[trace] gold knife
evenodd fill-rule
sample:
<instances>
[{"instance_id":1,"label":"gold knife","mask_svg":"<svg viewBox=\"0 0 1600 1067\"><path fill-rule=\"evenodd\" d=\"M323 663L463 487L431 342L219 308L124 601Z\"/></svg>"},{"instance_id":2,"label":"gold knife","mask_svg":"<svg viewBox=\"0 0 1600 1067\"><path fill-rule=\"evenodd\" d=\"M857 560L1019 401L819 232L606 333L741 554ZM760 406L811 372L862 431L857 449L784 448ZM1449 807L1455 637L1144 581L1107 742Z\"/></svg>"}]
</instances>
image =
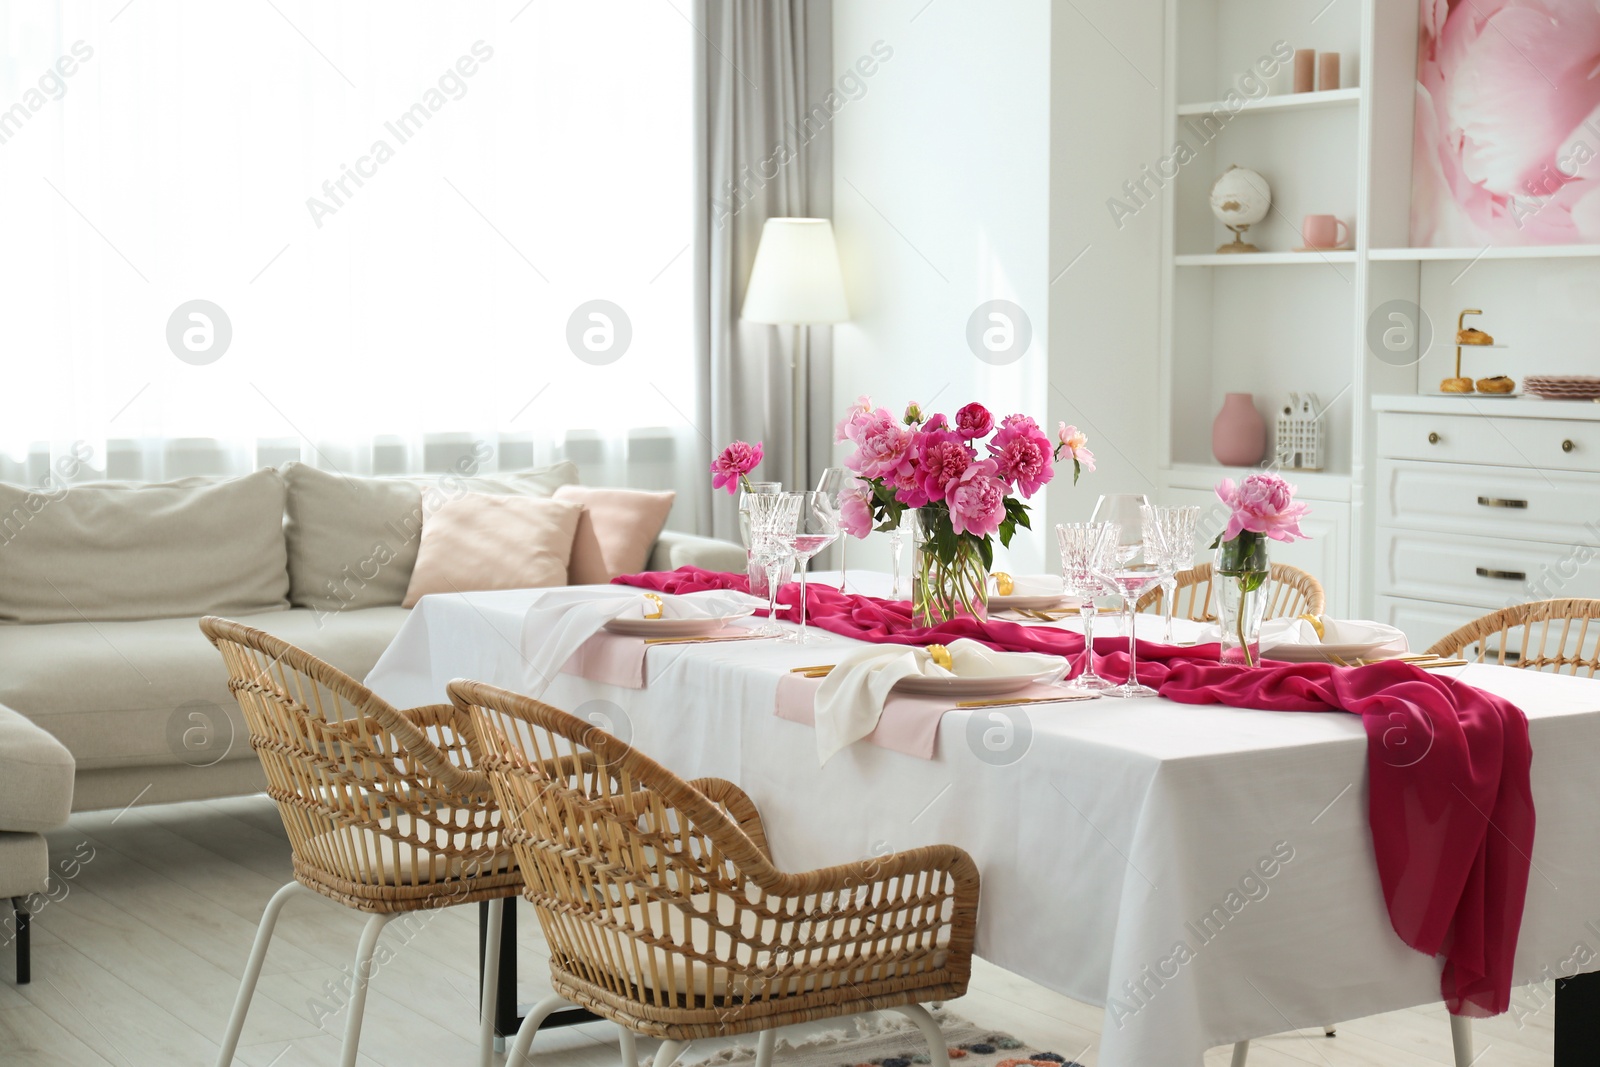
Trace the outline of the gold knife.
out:
<instances>
[{"instance_id":1,"label":"gold knife","mask_svg":"<svg viewBox=\"0 0 1600 1067\"><path fill-rule=\"evenodd\" d=\"M732 642L760 639L764 639L766 635L754 634L748 635L712 636L661 637L644 639L646 645Z\"/></svg>"},{"instance_id":2,"label":"gold knife","mask_svg":"<svg viewBox=\"0 0 1600 1067\"><path fill-rule=\"evenodd\" d=\"M1078 701L1096 699L1099 694L1089 693L1077 693L1058 696L996 700L979 700L958 702L955 707L959 709L966 709Z\"/></svg>"}]
</instances>

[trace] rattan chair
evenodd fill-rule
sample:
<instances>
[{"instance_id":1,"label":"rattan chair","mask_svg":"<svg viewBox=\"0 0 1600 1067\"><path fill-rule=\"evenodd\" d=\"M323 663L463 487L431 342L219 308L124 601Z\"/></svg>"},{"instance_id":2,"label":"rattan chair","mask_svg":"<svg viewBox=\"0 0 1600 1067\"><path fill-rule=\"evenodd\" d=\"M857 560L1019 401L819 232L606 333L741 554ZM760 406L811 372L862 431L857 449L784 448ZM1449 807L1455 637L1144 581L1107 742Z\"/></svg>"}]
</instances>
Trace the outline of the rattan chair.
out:
<instances>
[{"instance_id":1,"label":"rattan chair","mask_svg":"<svg viewBox=\"0 0 1600 1067\"><path fill-rule=\"evenodd\" d=\"M471 714L490 780L506 818L506 838L515 851L548 945L554 996L536 1006L524 1022L507 1063L519 1064L545 1015L569 1001L619 1024L626 1033L661 1038L655 1067L669 1067L689 1040L758 1031L757 1064L768 1067L778 1026L881 1009L897 1009L913 1020L929 1041L932 1067L949 1067L943 1036L920 1003L959 997L968 988L980 879L971 857L954 846L931 846L800 874L787 874L773 865L758 811L737 785L718 779L683 780L616 737L556 708L485 684L458 680L448 687L453 702ZM632 1063L632 1036L624 1036L624 1060Z\"/></svg>"},{"instance_id":2,"label":"rattan chair","mask_svg":"<svg viewBox=\"0 0 1600 1067\"><path fill-rule=\"evenodd\" d=\"M1436 642L1426 651L1438 656L1467 658L1527 669L1594 677L1600 666L1600 623L1600 599L1558 599L1527 603L1497 610L1462 627Z\"/></svg>"},{"instance_id":3,"label":"rattan chair","mask_svg":"<svg viewBox=\"0 0 1600 1067\"><path fill-rule=\"evenodd\" d=\"M231 1063L277 919L289 897L310 891L370 916L361 935L348 985L342 1064L354 1067L376 943L384 926L400 914L491 900L481 1012L481 1064L491 1063L499 938L505 900L518 892L522 880L509 849L500 840L498 807L479 763L468 716L450 704L398 711L336 668L285 641L236 622L208 616L199 626L223 657L234 692L289 837L295 878L272 897L264 912L217 1061L223 1067Z\"/></svg>"},{"instance_id":4,"label":"rattan chair","mask_svg":"<svg viewBox=\"0 0 1600 1067\"><path fill-rule=\"evenodd\" d=\"M1307 572L1284 563L1272 563L1268 599L1263 618L1294 618L1304 614L1321 615L1325 609L1325 594L1321 583ZM1204 563L1176 574L1175 610L1173 616L1199 622L1215 622L1217 618L1213 591L1212 564ZM1136 603L1136 611L1160 613L1164 591L1158 588L1145 593Z\"/></svg>"}]
</instances>

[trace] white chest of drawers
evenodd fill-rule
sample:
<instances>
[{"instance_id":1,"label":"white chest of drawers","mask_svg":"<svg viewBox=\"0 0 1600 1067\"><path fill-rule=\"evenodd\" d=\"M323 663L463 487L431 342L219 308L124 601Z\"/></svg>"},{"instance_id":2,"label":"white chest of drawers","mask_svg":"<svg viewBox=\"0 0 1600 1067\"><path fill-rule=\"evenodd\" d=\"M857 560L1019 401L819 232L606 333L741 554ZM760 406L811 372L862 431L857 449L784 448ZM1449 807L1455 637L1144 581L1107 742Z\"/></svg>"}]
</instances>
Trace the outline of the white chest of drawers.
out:
<instances>
[{"instance_id":1,"label":"white chest of drawers","mask_svg":"<svg viewBox=\"0 0 1600 1067\"><path fill-rule=\"evenodd\" d=\"M1379 617L1405 630L1415 648L1424 648L1454 628L1501 606L1554 597L1600 597L1600 404L1513 398L1414 396L1376 396L1376 526L1372 573Z\"/></svg>"}]
</instances>

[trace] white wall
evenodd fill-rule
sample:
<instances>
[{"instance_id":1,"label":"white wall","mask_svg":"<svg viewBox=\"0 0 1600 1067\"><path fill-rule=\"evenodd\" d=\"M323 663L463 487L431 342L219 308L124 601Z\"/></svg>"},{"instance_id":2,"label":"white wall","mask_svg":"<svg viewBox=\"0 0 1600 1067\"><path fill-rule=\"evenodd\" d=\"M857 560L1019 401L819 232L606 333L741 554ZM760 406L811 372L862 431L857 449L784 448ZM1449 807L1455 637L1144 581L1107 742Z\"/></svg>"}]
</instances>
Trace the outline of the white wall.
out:
<instances>
[{"instance_id":1,"label":"white wall","mask_svg":"<svg viewBox=\"0 0 1600 1067\"><path fill-rule=\"evenodd\" d=\"M1101 469L1073 488L1069 472L1035 501L1034 532L1019 535L1004 566L1022 573L1054 568L1053 522L1087 517L1100 491L1155 491L1160 223L1156 204L1117 227L1105 203L1159 155L1162 4L1157 0L834 0L834 53L836 78L881 40L894 51L835 119L835 217L854 321L835 329L834 409L841 412L863 392L894 409L913 397L948 412L974 398L1000 413L1024 411L1051 429L1061 420L1088 428ZM985 363L967 346L967 321L979 304L998 297L1016 302L1032 322L1033 344L1020 360L1000 367ZM887 567L886 539L874 534L863 551L852 548L852 563Z\"/></svg>"},{"instance_id":2,"label":"white wall","mask_svg":"<svg viewBox=\"0 0 1600 1067\"><path fill-rule=\"evenodd\" d=\"M979 399L1001 415L1020 410L1044 422L1047 415L1050 7L1044 0L834 0L835 79L882 40L894 53L867 82L867 92L841 109L834 128L834 216L854 321L835 328L834 409L840 412L863 393L897 411L911 398L951 414L963 403ZM984 363L966 345L967 321L981 301L1004 298L1021 306L1033 324L1032 346L1020 360L1002 367ZM1042 538L1024 535L1015 542L1010 568L1034 572L1043 565ZM886 569L887 551L884 535L874 535L851 559Z\"/></svg>"}]
</instances>

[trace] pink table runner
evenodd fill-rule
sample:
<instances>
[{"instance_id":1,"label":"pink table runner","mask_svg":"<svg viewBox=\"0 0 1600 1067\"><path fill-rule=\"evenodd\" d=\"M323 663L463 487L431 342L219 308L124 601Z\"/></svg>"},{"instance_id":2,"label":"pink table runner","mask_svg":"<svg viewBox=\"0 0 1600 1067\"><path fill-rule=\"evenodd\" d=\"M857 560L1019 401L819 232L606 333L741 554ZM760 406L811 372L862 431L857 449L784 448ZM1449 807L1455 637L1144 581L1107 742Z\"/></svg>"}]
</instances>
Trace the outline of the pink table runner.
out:
<instances>
[{"instance_id":1,"label":"pink table runner","mask_svg":"<svg viewBox=\"0 0 1600 1067\"><path fill-rule=\"evenodd\" d=\"M1140 679L1174 702L1284 711L1340 711L1361 715L1368 736L1369 818L1380 879L1394 930L1408 946L1430 955L1445 955L1441 991L1451 1013L1480 1016L1503 1013L1509 1006L1512 969L1529 873L1535 826L1530 780L1531 755L1526 718L1514 705L1490 694L1398 661L1345 669L1322 663L1274 664L1252 669L1218 665L1216 645L1182 649L1140 641ZM909 604L846 594L826 586L811 586L806 605L812 623L831 632L873 642L922 645L969 637L997 649L1079 656L1084 638L1069 631L1001 621L954 620L932 628L914 625ZM712 589L749 590L746 576L688 568L618 577L616 583L673 593ZM1115 680L1127 675L1126 640L1096 640L1097 670ZM800 586L792 583L779 590L779 602L796 607Z\"/></svg>"}]
</instances>

